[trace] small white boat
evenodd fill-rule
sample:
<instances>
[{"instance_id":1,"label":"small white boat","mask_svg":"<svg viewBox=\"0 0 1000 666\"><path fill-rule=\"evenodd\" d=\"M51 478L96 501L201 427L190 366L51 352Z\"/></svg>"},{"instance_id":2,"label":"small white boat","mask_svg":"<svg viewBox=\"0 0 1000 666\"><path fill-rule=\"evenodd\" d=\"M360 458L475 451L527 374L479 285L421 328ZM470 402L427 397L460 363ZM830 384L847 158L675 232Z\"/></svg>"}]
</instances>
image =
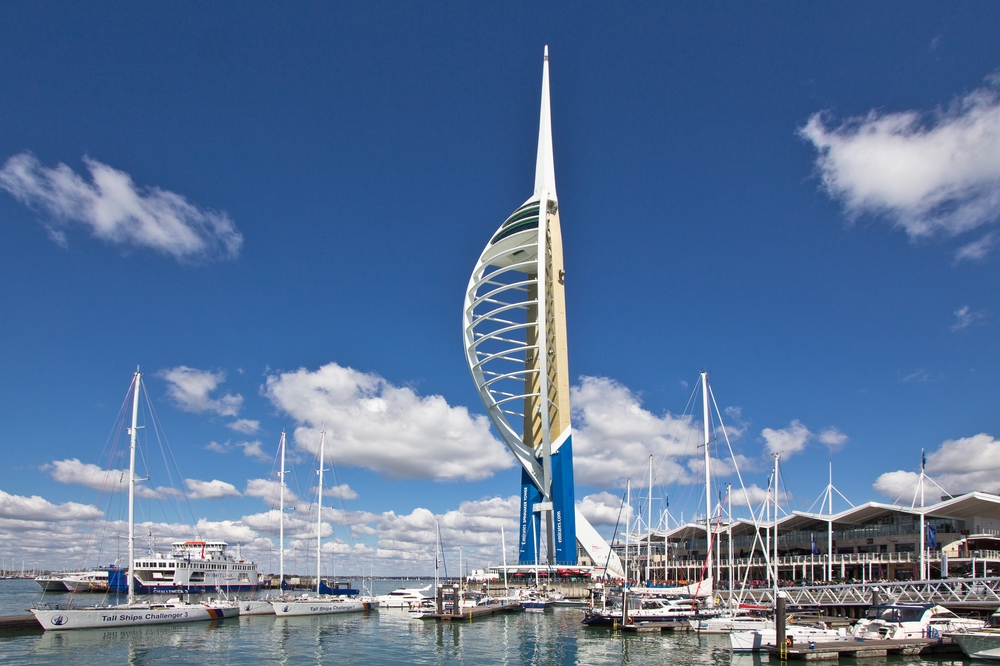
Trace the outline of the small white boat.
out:
<instances>
[{"instance_id":1,"label":"small white boat","mask_svg":"<svg viewBox=\"0 0 1000 666\"><path fill-rule=\"evenodd\" d=\"M70 592L103 592L108 590L109 584L109 575L107 570L96 570L94 571L82 572L69 574L63 578L63 584Z\"/></svg>"},{"instance_id":2,"label":"small white boat","mask_svg":"<svg viewBox=\"0 0 1000 666\"><path fill-rule=\"evenodd\" d=\"M64 576L39 576L34 579L44 592L65 592L69 590L63 581Z\"/></svg>"},{"instance_id":3,"label":"small white boat","mask_svg":"<svg viewBox=\"0 0 1000 666\"><path fill-rule=\"evenodd\" d=\"M982 620L961 617L942 606L930 604L886 604L870 607L866 612L865 617L857 622L850 632L854 638L893 640L900 640L916 638L940 638L944 633L976 631L983 628L986 623Z\"/></svg>"},{"instance_id":4,"label":"small white boat","mask_svg":"<svg viewBox=\"0 0 1000 666\"><path fill-rule=\"evenodd\" d=\"M380 608L402 608L411 609L419 607L423 601L432 599L425 593L430 590L431 586L429 585L422 588L399 588L386 594L375 597L379 602Z\"/></svg>"},{"instance_id":5,"label":"small white boat","mask_svg":"<svg viewBox=\"0 0 1000 666\"><path fill-rule=\"evenodd\" d=\"M777 637L775 628L750 631L736 631L729 633L730 641L733 652L757 652L775 646ZM786 626L786 637L791 640L792 645L811 642L828 642L852 640L844 629L836 630L819 627L790 624Z\"/></svg>"},{"instance_id":6,"label":"small white boat","mask_svg":"<svg viewBox=\"0 0 1000 666\"><path fill-rule=\"evenodd\" d=\"M723 634L741 631L751 631L774 630L774 621L763 617L746 614L736 614L734 615L724 615L712 618L693 618L688 621L690 627L697 632L708 634Z\"/></svg>"},{"instance_id":7,"label":"small white boat","mask_svg":"<svg viewBox=\"0 0 1000 666\"><path fill-rule=\"evenodd\" d=\"M256 600L244 600L240 602L240 616L261 615L271 615L275 614L274 608L272 602L278 599L260 599Z\"/></svg>"}]
</instances>

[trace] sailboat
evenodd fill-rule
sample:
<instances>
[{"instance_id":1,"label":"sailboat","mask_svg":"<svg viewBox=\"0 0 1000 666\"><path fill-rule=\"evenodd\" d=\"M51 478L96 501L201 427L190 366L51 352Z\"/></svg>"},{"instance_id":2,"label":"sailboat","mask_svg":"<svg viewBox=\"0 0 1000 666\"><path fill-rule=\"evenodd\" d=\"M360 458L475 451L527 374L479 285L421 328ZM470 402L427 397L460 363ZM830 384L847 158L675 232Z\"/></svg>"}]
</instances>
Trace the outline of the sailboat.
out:
<instances>
[{"instance_id":1,"label":"sailboat","mask_svg":"<svg viewBox=\"0 0 1000 666\"><path fill-rule=\"evenodd\" d=\"M239 606L228 602L195 604L183 602L178 598L169 599L165 602L151 603L139 602L136 597L135 564L134 502L135 496L135 467L138 411L141 382L141 374L137 368L130 389L133 399L130 435L129 491L128 508L128 595L126 604L69 608L35 607L30 609L44 630L62 630L117 627L128 627L161 624L202 621L239 616Z\"/></svg>"},{"instance_id":2,"label":"sailboat","mask_svg":"<svg viewBox=\"0 0 1000 666\"><path fill-rule=\"evenodd\" d=\"M325 440L325 428L321 433L319 457L317 508L317 559L316 592L270 602L277 616L296 616L329 614L376 610L379 606L379 601L371 596L359 597L356 591L338 587L330 588L323 583L321 576L321 546L323 481Z\"/></svg>"},{"instance_id":3,"label":"sailboat","mask_svg":"<svg viewBox=\"0 0 1000 666\"><path fill-rule=\"evenodd\" d=\"M279 442L280 456L279 483L279 589L282 592L285 588L284 577L284 527L283 523L284 515L285 457L286 435L283 429ZM252 599L241 602L241 615L266 615L275 614L275 610L272 602L283 600L266 598L267 599Z\"/></svg>"}]
</instances>

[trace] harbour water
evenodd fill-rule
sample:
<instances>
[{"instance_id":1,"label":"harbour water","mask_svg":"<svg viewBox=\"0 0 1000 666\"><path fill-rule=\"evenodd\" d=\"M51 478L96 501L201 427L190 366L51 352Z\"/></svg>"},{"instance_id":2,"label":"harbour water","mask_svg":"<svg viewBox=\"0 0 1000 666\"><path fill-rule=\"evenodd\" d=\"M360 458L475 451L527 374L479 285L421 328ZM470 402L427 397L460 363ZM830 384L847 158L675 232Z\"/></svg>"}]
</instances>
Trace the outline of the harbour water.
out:
<instances>
[{"instance_id":1,"label":"harbour water","mask_svg":"<svg viewBox=\"0 0 1000 666\"><path fill-rule=\"evenodd\" d=\"M538 666L636 664L670 664L726 666L757 666L769 663L767 657L731 654L727 637L679 633L626 634L581 626L582 609L558 608L542 614L523 613L493 616L470 623L442 623L412 619L407 612L392 608L375 612L311 617L254 616L224 621L119 629L13 634L0 634L0 664L155 664L170 665L198 663L208 666L235 664L439 664L529 664ZM19 614L42 597L37 584L29 580L1 580L0 585L0 615ZM891 657L886 660L864 660L865 665L891 663L944 666L962 664L962 659L927 660ZM373 590L378 595L402 585L392 581L376 581ZM64 595L48 594L45 601L53 601Z\"/></svg>"}]
</instances>

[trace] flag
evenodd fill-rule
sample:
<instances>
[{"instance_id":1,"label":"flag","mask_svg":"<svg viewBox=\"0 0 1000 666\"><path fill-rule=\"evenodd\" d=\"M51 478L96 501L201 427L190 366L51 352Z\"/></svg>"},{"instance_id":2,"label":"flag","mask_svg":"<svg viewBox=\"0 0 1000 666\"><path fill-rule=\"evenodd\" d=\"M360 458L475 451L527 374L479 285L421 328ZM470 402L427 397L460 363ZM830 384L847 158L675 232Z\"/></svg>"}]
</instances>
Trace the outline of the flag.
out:
<instances>
[{"instance_id":1,"label":"flag","mask_svg":"<svg viewBox=\"0 0 1000 666\"><path fill-rule=\"evenodd\" d=\"M819 554L818 546L815 537L814 532L811 536L811 554L815 555Z\"/></svg>"},{"instance_id":2,"label":"flag","mask_svg":"<svg viewBox=\"0 0 1000 666\"><path fill-rule=\"evenodd\" d=\"M936 530L933 526L928 524L926 527L927 535L927 549L937 549L938 545L936 539Z\"/></svg>"},{"instance_id":3,"label":"flag","mask_svg":"<svg viewBox=\"0 0 1000 666\"><path fill-rule=\"evenodd\" d=\"M921 456L921 467L922 471L925 469L926 465L926 460L925 451L926 450L922 449Z\"/></svg>"}]
</instances>

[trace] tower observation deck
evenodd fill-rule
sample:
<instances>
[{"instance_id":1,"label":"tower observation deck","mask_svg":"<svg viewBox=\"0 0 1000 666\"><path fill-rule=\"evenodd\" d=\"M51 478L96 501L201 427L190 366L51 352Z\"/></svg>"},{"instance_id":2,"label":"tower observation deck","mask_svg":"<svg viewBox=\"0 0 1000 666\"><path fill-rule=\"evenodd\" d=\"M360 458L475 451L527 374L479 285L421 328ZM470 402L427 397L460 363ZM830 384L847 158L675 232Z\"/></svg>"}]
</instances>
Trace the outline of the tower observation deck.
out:
<instances>
[{"instance_id":1,"label":"tower observation deck","mask_svg":"<svg viewBox=\"0 0 1000 666\"><path fill-rule=\"evenodd\" d=\"M577 540L597 567L606 567L613 575L620 575L620 560L575 507L563 260L558 198L556 193L550 116L548 51L545 47L534 193L501 224L486 244L470 279L465 298L463 329L467 360L482 401L504 442L522 466L519 524L519 563L525 565L534 564L540 552L548 564L577 565Z\"/></svg>"}]
</instances>

